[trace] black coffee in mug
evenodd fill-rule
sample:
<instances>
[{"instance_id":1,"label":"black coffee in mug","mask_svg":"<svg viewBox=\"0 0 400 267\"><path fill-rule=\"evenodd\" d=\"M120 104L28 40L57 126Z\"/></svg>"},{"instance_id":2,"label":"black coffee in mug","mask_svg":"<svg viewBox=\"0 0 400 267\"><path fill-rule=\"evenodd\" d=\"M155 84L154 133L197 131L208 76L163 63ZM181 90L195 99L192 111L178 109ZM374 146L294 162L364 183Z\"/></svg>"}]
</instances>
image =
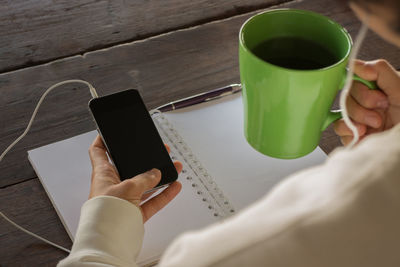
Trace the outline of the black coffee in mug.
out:
<instances>
[{"instance_id":1,"label":"black coffee in mug","mask_svg":"<svg viewBox=\"0 0 400 267\"><path fill-rule=\"evenodd\" d=\"M339 57L335 56L333 53L323 46L315 42L297 37L278 37L280 38L275 38L264 41L251 50L255 55L265 61L278 66L291 69L306 70L321 69L332 65L339 61Z\"/></svg>"}]
</instances>

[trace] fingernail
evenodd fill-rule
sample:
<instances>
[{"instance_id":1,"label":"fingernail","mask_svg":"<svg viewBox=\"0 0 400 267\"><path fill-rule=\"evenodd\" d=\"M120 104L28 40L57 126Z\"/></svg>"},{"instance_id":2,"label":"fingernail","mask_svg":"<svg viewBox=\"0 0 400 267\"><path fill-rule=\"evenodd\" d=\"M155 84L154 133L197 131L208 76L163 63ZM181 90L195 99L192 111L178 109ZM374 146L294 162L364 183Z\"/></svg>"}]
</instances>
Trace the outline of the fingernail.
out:
<instances>
[{"instance_id":1,"label":"fingernail","mask_svg":"<svg viewBox=\"0 0 400 267\"><path fill-rule=\"evenodd\" d=\"M379 101L377 104L377 107L382 108L387 108L389 105L389 101L387 100L381 100L383 101Z\"/></svg>"},{"instance_id":2,"label":"fingernail","mask_svg":"<svg viewBox=\"0 0 400 267\"><path fill-rule=\"evenodd\" d=\"M153 178L156 178L159 171L158 169L153 168L153 169L147 172L147 174Z\"/></svg>"},{"instance_id":3,"label":"fingernail","mask_svg":"<svg viewBox=\"0 0 400 267\"><path fill-rule=\"evenodd\" d=\"M367 124L372 127L376 128L380 126L379 123L378 117L377 119L375 116L366 116L365 119L366 124Z\"/></svg>"}]
</instances>

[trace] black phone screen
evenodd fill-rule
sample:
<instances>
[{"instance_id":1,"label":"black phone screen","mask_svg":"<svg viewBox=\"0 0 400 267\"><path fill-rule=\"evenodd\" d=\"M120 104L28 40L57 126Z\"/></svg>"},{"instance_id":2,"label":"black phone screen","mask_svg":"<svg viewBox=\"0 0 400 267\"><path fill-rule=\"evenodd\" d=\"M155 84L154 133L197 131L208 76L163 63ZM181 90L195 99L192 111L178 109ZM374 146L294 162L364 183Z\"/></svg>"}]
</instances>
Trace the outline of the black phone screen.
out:
<instances>
[{"instance_id":1,"label":"black phone screen","mask_svg":"<svg viewBox=\"0 0 400 267\"><path fill-rule=\"evenodd\" d=\"M93 99L88 103L91 110L99 131L107 148L109 155L118 171L121 180L128 179L152 169L156 168L160 170L162 174L161 182L156 186L167 184L176 180L178 175L169 155L149 113L146 108L142 99L138 91L130 89L125 91L102 97Z\"/></svg>"}]
</instances>

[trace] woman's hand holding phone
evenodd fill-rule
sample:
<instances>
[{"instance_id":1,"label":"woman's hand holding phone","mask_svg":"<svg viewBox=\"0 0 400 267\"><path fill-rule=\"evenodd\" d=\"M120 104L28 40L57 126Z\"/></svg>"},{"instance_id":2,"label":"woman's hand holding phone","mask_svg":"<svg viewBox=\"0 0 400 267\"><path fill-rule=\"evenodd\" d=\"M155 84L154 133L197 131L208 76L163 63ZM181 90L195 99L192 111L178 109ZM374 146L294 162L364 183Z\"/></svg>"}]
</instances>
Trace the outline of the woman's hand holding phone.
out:
<instances>
[{"instance_id":1,"label":"woman's hand holding phone","mask_svg":"<svg viewBox=\"0 0 400 267\"><path fill-rule=\"evenodd\" d=\"M161 179L161 171L154 169L121 182L118 174L114 166L110 163L106 153L106 149L100 136L97 136L89 149L89 153L92 165L92 170L91 185L89 199L98 196L114 196L128 201L140 208L143 216L143 222L145 222L156 213L169 203L180 192L182 185L176 181L172 183L161 193L144 203L152 194L153 193L143 194L157 185ZM182 164L179 162L173 162L178 173L182 172ZM169 147L166 145L168 152L170 151Z\"/></svg>"}]
</instances>

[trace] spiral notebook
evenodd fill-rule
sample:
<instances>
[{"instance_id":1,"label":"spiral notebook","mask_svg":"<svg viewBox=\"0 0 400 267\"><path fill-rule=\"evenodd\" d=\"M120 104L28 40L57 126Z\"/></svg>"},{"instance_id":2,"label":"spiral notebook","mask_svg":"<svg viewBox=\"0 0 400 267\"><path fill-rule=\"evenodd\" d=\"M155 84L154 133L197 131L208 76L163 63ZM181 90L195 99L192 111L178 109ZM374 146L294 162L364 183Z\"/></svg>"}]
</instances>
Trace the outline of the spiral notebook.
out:
<instances>
[{"instance_id":1,"label":"spiral notebook","mask_svg":"<svg viewBox=\"0 0 400 267\"><path fill-rule=\"evenodd\" d=\"M172 159L181 161L184 167L179 179L183 185L181 193L166 207L149 220L145 225L145 236L142 250L139 256L139 264L145 265L158 259L171 241L183 232L200 228L219 221L234 214L263 196L281 179L294 172L323 162L327 155L318 147L310 154L302 158L291 160L284 160L267 157L252 149L245 140L243 132L243 122L242 99L240 93L221 99L166 113L152 111L152 117L164 141L170 145ZM78 225L81 205L87 200L89 191L91 167L87 151L97 132L94 131L28 151L30 161L42 183L69 235L73 241Z\"/></svg>"}]
</instances>

